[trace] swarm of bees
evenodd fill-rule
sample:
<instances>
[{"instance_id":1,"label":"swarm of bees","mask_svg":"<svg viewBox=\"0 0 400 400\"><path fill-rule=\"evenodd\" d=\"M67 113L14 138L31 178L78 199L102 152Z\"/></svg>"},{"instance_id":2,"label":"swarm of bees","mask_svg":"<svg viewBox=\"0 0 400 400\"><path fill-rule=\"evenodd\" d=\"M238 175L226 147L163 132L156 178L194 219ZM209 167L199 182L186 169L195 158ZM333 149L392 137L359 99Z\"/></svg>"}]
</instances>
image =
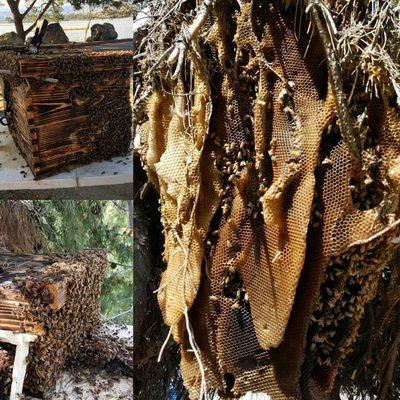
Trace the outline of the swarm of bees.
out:
<instances>
[{"instance_id":1,"label":"swarm of bees","mask_svg":"<svg viewBox=\"0 0 400 400\"><path fill-rule=\"evenodd\" d=\"M12 112L8 121L10 130L17 145L22 151L35 175L49 174L59 170L69 164L84 163L126 154L129 150L131 139L132 114L130 100L130 51L90 52L78 49L70 50L48 50L36 55L17 55L11 51L5 52L0 65L12 71L12 75L5 75L5 97ZM38 131L36 125L46 126L49 111L47 106L42 110L36 99L44 96L53 104L67 104L74 118L74 111L78 115L83 112L85 116L76 128L73 123L75 131L71 131L71 125L65 125L64 129L47 130L42 128ZM49 84L39 78L43 69L59 82ZM78 149L64 154L65 142L76 145ZM20 77L20 64L29 69L28 76ZM15 92L22 89L25 94L23 98L16 96ZM61 132L57 141L54 137L56 132ZM40 134L40 142L35 138ZM59 124L65 124L60 118ZM59 155L54 157L54 151ZM67 93L68 100L64 99ZM26 131L31 134L26 136ZM40 164L36 159L40 159Z\"/></svg>"},{"instance_id":2,"label":"swarm of bees","mask_svg":"<svg viewBox=\"0 0 400 400\"><path fill-rule=\"evenodd\" d=\"M55 383L66 363L71 361L76 357L80 356L81 347L90 332L99 326L101 285L103 280L107 263L105 251L100 250L86 250L74 255L58 259L53 263L45 266L38 271L16 279L14 283L28 304L18 311L25 321L36 324L43 328L37 340L31 344L28 360L28 367L25 382L26 390L33 395L41 395L54 387ZM62 284L65 289L65 293L57 307L52 306L55 301L59 301L48 288L57 283ZM23 325L19 328L23 331Z\"/></svg>"},{"instance_id":3,"label":"swarm of bees","mask_svg":"<svg viewBox=\"0 0 400 400\"><path fill-rule=\"evenodd\" d=\"M6 345L2 345L0 351L0 397L8 392L9 392L11 384L11 378L14 359L15 354L15 350Z\"/></svg>"},{"instance_id":4,"label":"swarm of bees","mask_svg":"<svg viewBox=\"0 0 400 400\"><path fill-rule=\"evenodd\" d=\"M321 286L318 305L310 318L309 331L309 350L315 366L334 367L340 365L351 350L353 344L356 339L364 312L366 304L374 298L382 271L393 258L393 238L399 235L398 228L389 235L384 235L365 243L351 247L346 251L331 259L327 268L324 282Z\"/></svg>"},{"instance_id":5,"label":"swarm of bees","mask_svg":"<svg viewBox=\"0 0 400 400\"><path fill-rule=\"evenodd\" d=\"M76 358L71 361L71 365L78 368L87 367L96 371L103 369L111 373L127 376L132 376L133 372L133 346L127 339L118 337L116 332L113 333L103 326L90 332L85 339L79 352Z\"/></svg>"}]
</instances>

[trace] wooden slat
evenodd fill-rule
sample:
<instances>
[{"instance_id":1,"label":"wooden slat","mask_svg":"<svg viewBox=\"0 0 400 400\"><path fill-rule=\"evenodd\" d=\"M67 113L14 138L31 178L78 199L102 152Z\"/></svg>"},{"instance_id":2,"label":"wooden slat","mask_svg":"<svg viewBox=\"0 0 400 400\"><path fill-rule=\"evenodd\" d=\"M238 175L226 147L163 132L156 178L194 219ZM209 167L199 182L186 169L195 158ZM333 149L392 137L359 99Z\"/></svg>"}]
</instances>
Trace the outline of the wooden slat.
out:
<instances>
[{"instance_id":1,"label":"wooden slat","mask_svg":"<svg viewBox=\"0 0 400 400\"><path fill-rule=\"evenodd\" d=\"M23 78L32 77L36 78L45 77L53 77L54 75L67 74L71 73L68 70L60 71L57 64L57 58L76 58L78 59L83 56L90 57L91 64L90 68L90 72L108 71L112 71L131 68L133 66L132 51L80 51L76 51L55 53L46 58L24 56L18 57L19 76ZM81 69L83 73L89 69L82 64ZM110 57L112 57L112 62L110 62Z\"/></svg>"},{"instance_id":2,"label":"wooden slat","mask_svg":"<svg viewBox=\"0 0 400 400\"><path fill-rule=\"evenodd\" d=\"M29 303L26 301L22 302L18 301L10 300L4 298L0 298L0 329L10 330L17 332L27 332L37 334L43 334L43 327L33 321L27 320L22 317L21 308L22 306L27 307Z\"/></svg>"},{"instance_id":3,"label":"wooden slat","mask_svg":"<svg viewBox=\"0 0 400 400\"><path fill-rule=\"evenodd\" d=\"M62 282L51 283L46 285L46 287L50 294L52 301L53 302L49 305L51 309L56 310L60 309L65 303L67 298L67 288L66 283L61 281Z\"/></svg>"},{"instance_id":4,"label":"wooden slat","mask_svg":"<svg viewBox=\"0 0 400 400\"><path fill-rule=\"evenodd\" d=\"M128 151L131 138L131 127L127 124L131 122L130 81L131 55L129 51L89 51L75 50L71 52L61 51L41 56L19 55L17 58L20 74L24 81L12 88L11 97L12 120L10 126L10 131L18 147L24 156L35 177L42 176L64 169L68 165L77 165L97 160L101 157L111 157L123 154ZM61 74L65 79L60 78L57 83L48 83L35 79L44 75L51 76L59 66L58 62L61 57L68 67L68 59L73 60L79 71L71 71L66 66ZM80 69L78 61L86 61L89 56L89 67ZM114 70L126 70L115 75ZM120 120L126 125L121 128ZM104 148L111 149L105 154ZM103 114L110 117L103 119ZM16 81L10 81L12 86Z\"/></svg>"}]
</instances>

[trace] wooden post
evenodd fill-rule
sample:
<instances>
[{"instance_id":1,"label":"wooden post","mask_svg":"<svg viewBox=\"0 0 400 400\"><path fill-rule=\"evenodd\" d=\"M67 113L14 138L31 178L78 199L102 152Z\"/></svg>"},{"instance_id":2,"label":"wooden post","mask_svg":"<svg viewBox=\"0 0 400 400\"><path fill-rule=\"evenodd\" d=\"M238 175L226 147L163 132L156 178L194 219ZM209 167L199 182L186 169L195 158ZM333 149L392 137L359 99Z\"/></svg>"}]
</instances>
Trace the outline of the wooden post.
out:
<instances>
[{"instance_id":1,"label":"wooden post","mask_svg":"<svg viewBox=\"0 0 400 400\"><path fill-rule=\"evenodd\" d=\"M10 331L0 330L0 341L7 342L12 344L16 346L16 350L13 368L12 377L12 382L10 395L9 400L19 400L21 395L23 394L23 387L26 371L27 363L26 359L29 353L29 343L35 341L38 337L35 335L23 333L17 333Z\"/></svg>"}]
</instances>

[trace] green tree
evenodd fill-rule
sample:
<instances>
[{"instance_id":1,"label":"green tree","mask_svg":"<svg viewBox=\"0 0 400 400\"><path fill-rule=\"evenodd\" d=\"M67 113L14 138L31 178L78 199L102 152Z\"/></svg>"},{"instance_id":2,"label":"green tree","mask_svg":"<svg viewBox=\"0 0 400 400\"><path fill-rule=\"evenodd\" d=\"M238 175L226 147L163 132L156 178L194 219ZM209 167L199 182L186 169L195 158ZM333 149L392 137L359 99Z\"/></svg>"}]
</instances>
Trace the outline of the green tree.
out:
<instances>
[{"instance_id":1,"label":"green tree","mask_svg":"<svg viewBox=\"0 0 400 400\"><path fill-rule=\"evenodd\" d=\"M111 318L122 313L114 322L132 324L133 295L133 263L132 230L130 226L128 202L124 201L109 201L87 200L78 201L70 200L53 201L33 201L27 202L33 217L46 238L41 252L66 254L76 252L85 248L105 248L108 252L109 267L107 271L102 293L102 314L107 318Z\"/></svg>"},{"instance_id":2,"label":"green tree","mask_svg":"<svg viewBox=\"0 0 400 400\"><path fill-rule=\"evenodd\" d=\"M108 18L112 18L131 17L133 16L135 9L135 7L132 1L127 1L121 2L117 1L113 3L105 5L102 13Z\"/></svg>"}]
</instances>

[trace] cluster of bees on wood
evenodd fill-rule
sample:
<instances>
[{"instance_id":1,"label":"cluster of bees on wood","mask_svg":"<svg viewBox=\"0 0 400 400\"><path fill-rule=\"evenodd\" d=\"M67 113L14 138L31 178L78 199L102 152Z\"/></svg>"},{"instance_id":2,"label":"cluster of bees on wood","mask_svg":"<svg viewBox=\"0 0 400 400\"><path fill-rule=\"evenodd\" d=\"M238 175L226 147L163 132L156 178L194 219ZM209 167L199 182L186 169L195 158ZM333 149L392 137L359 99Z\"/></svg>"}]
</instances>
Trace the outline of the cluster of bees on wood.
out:
<instances>
[{"instance_id":1,"label":"cluster of bees on wood","mask_svg":"<svg viewBox=\"0 0 400 400\"><path fill-rule=\"evenodd\" d=\"M27 359L28 363L27 374L25 380L27 391L33 395L43 395L53 388L65 365L80 355L81 348L88 334L99 326L101 288L107 264L106 253L101 250L85 250L75 255L68 256L46 267L34 276L30 276L18 280L17 284L29 301L29 306L23 310L25 320L34 321L43 326L44 331L32 345ZM49 307L49 294L43 286L43 282L52 283L51 282L64 281L67 286L66 303L58 309L54 310Z\"/></svg>"},{"instance_id":2,"label":"cluster of bees on wood","mask_svg":"<svg viewBox=\"0 0 400 400\"><path fill-rule=\"evenodd\" d=\"M353 246L346 251L330 259L326 272L324 281L321 286L319 298L315 309L310 319L308 343L310 352L316 365L326 366L339 365L349 352L356 337L363 316L366 303L373 299L382 270L387 266L391 259L393 252L393 237L399 234L399 228L394 231L363 244Z\"/></svg>"},{"instance_id":3,"label":"cluster of bees on wood","mask_svg":"<svg viewBox=\"0 0 400 400\"><path fill-rule=\"evenodd\" d=\"M86 162L98 159L106 159L128 153L131 139L132 114L130 100L130 68L102 70L97 68L95 55L82 51L65 52L60 51L46 51L39 54L30 56L35 60L42 59L49 62L49 72L52 78L59 79L57 84L69 88L69 99L72 104L86 103L89 122L86 131L79 131L78 140L84 149L81 153L75 153L75 159L79 154L79 160L73 161ZM20 79L16 71L16 75L6 76L7 83L7 90L10 91L24 82L28 82L28 86L34 93L35 87L46 85L43 81L32 78ZM131 55L124 52L114 51L109 53L105 62L112 65L129 64ZM10 51L8 66L12 64L15 70L20 58Z\"/></svg>"},{"instance_id":4,"label":"cluster of bees on wood","mask_svg":"<svg viewBox=\"0 0 400 400\"><path fill-rule=\"evenodd\" d=\"M100 326L99 328L88 334L76 358L71 361L71 366L79 368L86 367L96 371L103 369L110 373L115 373L119 375L133 376L133 345L126 339L118 337Z\"/></svg>"},{"instance_id":5,"label":"cluster of bees on wood","mask_svg":"<svg viewBox=\"0 0 400 400\"><path fill-rule=\"evenodd\" d=\"M100 82L105 82L109 81L110 85L101 90L102 86L96 88L99 98L104 97L104 101L97 104L95 102L90 108L90 115L92 128L93 132L101 127L99 143L96 149L96 157L104 158L124 154L128 152L131 139L131 109L129 97L129 82L129 70L121 70L116 72L107 72L101 73L102 79L95 81Z\"/></svg>"},{"instance_id":6,"label":"cluster of bees on wood","mask_svg":"<svg viewBox=\"0 0 400 400\"><path fill-rule=\"evenodd\" d=\"M114 70L96 70L95 59L84 52L77 52L68 57L57 57L53 65L60 83L70 88L70 100L77 103L91 99L88 103L89 125L87 135L93 142L92 151L86 155L89 159L108 158L127 153L131 140L131 123L132 116L131 111L129 86L130 68ZM129 62L130 55L115 51L107 57L107 63L115 65Z\"/></svg>"},{"instance_id":7,"label":"cluster of bees on wood","mask_svg":"<svg viewBox=\"0 0 400 400\"><path fill-rule=\"evenodd\" d=\"M4 394L8 393L10 389L12 379L11 379L14 360L15 354L15 349L10 347L6 344L2 344L0 351L0 398Z\"/></svg>"}]
</instances>

